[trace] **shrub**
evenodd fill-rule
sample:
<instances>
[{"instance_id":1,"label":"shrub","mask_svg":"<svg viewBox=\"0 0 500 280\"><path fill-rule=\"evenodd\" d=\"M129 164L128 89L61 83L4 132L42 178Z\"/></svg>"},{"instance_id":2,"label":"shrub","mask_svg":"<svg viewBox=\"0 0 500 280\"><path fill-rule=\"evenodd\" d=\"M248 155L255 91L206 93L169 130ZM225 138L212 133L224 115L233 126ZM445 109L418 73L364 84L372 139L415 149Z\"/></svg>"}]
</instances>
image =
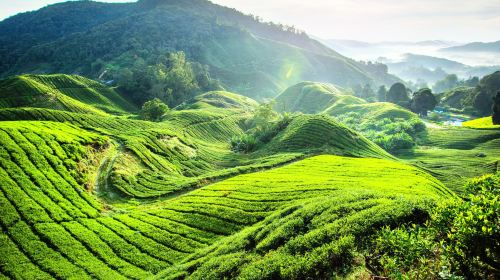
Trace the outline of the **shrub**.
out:
<instances>
[{"instance_id":1,"label":"shrub","mask_svg":"<svg viewBox=\"0 0 500 280\"><path fill-rule=\"evenodd\" d=\"M257 143L258 143L256 139L253 135L251 135L245 134L247 135L238 136L231 138L230 142L231 148L233 151L237 152L241 152L248 153L253 151L258 147Z\"/></svg>"},{"instance_id":2,"label":"shrub","mask_svg":"<svg viewBox=\"0 0 500 280\"><path fill-rule=\"evenodd\" d=\"M423 226L402 227L394 229L384 228L379 233L370 249L371 253L368 258L377 272L394 279L498 279L500 275L500 227L499 219L500 205L498 198L500 194L500 172L495 175L489 175L470 181L466 186L467 195L462 199L456 198L447 200L438 204L431 213L431 219Z\"/></svg>"}]
</instances>

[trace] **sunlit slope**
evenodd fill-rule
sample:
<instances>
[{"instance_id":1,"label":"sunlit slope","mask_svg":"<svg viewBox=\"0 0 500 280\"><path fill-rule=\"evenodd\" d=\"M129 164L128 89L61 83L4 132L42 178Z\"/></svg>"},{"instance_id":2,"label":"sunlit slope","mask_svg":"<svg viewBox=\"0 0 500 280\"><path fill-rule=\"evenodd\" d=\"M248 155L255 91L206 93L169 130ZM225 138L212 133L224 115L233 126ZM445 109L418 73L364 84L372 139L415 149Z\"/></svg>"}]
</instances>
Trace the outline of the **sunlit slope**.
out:
<instances>
[{"instance_id":1,"label":"sunlit slope","mask_svg":"<svg viewBox=\"0 0 500 280\"><path fill-rule=\"evenodd\" d=\"M168 209L210 213L214 216L223 215L225 220L248 225L243 230L192 255L180 265L159 274L156 278L177 279L232 279L237 278L266 279L270 278L289 279L327 278L353 265L353 252L362 239L384 225L392 225L407 221L421 219L428 203L450 194L435 178L415 168L388 160L351 158L324 155L311 158L273 170L240 176L194 191L170 203L158 204L152 212L157 214ZM252 226L246 221L254 221Z\"/></svg>"},{"instance_id":2,"label":"sunlit slope","mask_svg":"<svg viewBox=\"0 0 500 280\"><path fill-rule=\"evenodd\" d=\"M379 120L386 118L393 119L407 119L418 118L414 113L392 103L384 102L379 102L369 103L362 99L349 94L342 88L329 84L310 82L302 82L288 88L275 98L275 109L281 112L299 112L311 114L316 114L321 113L333 116L338 116L350 113L354 113L360 116L360 123Z\"/></svg>"},{"instance_id":3,"label":"sunlit slope","mask_svg":"<svg viewBox=\"0 0 500 280\"><path fill-rule=\"evenodd\" d=\"M335 87L334 85L321 83L309 82L302 82L288 88L275 98L275 109L281 112L298 112L314 114L315 113L320 113L337 102L340 102L350 104L367 103L363 100L355 97L346 93L342 88Z\"/></svg>"},{"instance_id":4,"label":"sunlit slope","mask_svg":"<svg viewBox=\"0 0 500 280\"><path fill-rule=\"evenodd\" d=\"M310 243L305 243L299 255L286 255L299 261L310 252L322 250L322 245L350 238L346 235L363 236L380 226L406 220L418 219L419 212L415 209L425 208L424 200L433 200L448 195L448 191L434 178L415 168L389 160L348 158L333 156L321 156L308 159L274 170L238 176L200 189L174 199L136 206L130 204L125 211L103 204L84 187L86 182L99 174L98 165L106 159L99 156L111 148L105 138L70 125L51 122L0 122L0 175L2 183L0 187L1 228L0 241L0 269L7 277L48 279L52 278L107 279L144 278L180 263L187 257L212 265L204 248L216 243L215 259L224 264L226 250L240 253L239 241L247 240L249 233L260 231L252 246L244 246L257 261L259 254L276 248L281 253L302 238L313 238ZM302 219L305 226L289 232L283 231ZM339 224L345 225L346 232L336 232ZM262 259L274 261L271 254ZM197 273L205 271L203 265Z\"/></svg>"},{"instance_id":5,"label":"sunlit slope","mask_svg":"<svg viewBox=\"0 0 500 280\"><path fill-rule=\"evenodd\" d=\"M489 117L480 118L472 120L462 123L462 126L470 128L485 129L500 129L500 125L495 125L494 126L493 121L491 116L487 116Z\"/></svg>"},{"instance_id":6,"label":"sunlit slope","mask_svg":"<svg viewBox=\"0 0 500 280\"><path fill-rule=\"evenodd\" d=\"M27 75L17 76L0 81L0 108L21 107L34 107L54 109L82 113L86 113L104 115L107 113L123 113L137 110L137 108L124 99L115 91L97 82L75 75L70 75L57 74L53 75Z\"/></svg>"}]
</instances>

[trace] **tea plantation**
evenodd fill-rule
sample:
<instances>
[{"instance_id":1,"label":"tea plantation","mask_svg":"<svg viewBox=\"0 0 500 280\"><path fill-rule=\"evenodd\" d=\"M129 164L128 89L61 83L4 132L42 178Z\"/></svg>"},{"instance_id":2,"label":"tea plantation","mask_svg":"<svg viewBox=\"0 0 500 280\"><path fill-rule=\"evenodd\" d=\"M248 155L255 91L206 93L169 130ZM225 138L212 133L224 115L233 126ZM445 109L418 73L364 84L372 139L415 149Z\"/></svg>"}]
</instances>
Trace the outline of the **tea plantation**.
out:
<instances>
[{"instance_id":1,"label":"tea plantation","mask_svg":"<svg viewBox=\"0 0 500 280\"><path fill-rule=\"evenodd\" d=\"M498 170L499 131L464 128L420 131L420 147L394 156L358 132L326 114L295 114L282 118L267 141L261 141L255 150L245 153L231 150L230 139L249 134L260 104L248 98L222 91L204 93L167 112L159 123L138 119L136 108L105 86L76 76L22 76L1 81L0 92L21 92L16 98L2 98L0 115L0 278L25 279L326 279L334 277L356 278L370 270L365 264L365 247L382 228L425 222L431 209L442 200L458 196L451 189L460 191L458 180ZM414 118L413 114L393 105L361 102L342 105L333 99L326 110L341 112L343 106L354 106L362 117L385 118L389 113ZM464 157L464 163L453 164L452 157ZM335 91L331 86L321 85L324 90ZM477 153L484 153L487 157L476 157ZM19 90L26 86L34 89Z\"/></svg>"}]
</instances>

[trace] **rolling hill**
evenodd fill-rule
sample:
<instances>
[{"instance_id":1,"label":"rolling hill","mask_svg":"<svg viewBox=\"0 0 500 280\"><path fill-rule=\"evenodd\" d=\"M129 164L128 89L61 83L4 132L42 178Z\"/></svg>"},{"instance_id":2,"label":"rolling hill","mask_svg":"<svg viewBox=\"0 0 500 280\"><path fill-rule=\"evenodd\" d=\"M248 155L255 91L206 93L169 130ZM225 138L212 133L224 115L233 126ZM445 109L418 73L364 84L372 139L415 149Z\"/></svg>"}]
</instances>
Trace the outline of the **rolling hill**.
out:
<instances>
[{"instance_id":1,"label":"rolling hill","mask_svg":"<svg viewBox=\"0 0 500 280\"><path fill-rule=\"evenodd\" d=\"M359 115L358 124L380 121L385 118L393 119L402 119L407 120L416 119L417 117L414 113L392 103L384 102L378 102L370 103L360 98L353 96L341 88L330 84L324 84L312 82L303 82L288 88L275 98L275 109L282 112L297 112L313 114L325 114L336 117L340 117L346 114L353 113Z\"/></svg>"},{"instance_id":2,"label":"rolling hill","mask_svg":"<svg viewBox=\"0 0 500 280\"><path fill-rule=\"evenodd\" d=\"M255 98L273 97L287 87L302 80L319 80L346 86L356 84L391 84L399 79L378 68L370 67L341 55L309 37L305 33L273 24L261 22L250 16L244 15L237 11L201 0L174 1L164 0L141 0L136 3L120 4L109 4L86 1L70 2L51 5L38 11L17 15L0 22L0 42L3 46L0 55L9 59L0 61L0 75L4 76L28 72L81 74L88 77L112 79L122 69L138 64L153 64L168 52L184 51L189 60L198 62L209 67L211 76L220 80L226 89Z\"/></svg>"},{"instance_id":3,"label":"rolling hill","mask_svg":"<svg viewBox=\"0 0 500 280\"><path fill-rule=\"evenodd\" d=\"M57 75L24 75L0 80L0 108L29 107L35 107L62 110L74 112L104 115L107 113L125 113L138 110L135 106L127 101L119 94L113 90L99 83L80 76L56 74Z\"/></svg>"}]
</instances>

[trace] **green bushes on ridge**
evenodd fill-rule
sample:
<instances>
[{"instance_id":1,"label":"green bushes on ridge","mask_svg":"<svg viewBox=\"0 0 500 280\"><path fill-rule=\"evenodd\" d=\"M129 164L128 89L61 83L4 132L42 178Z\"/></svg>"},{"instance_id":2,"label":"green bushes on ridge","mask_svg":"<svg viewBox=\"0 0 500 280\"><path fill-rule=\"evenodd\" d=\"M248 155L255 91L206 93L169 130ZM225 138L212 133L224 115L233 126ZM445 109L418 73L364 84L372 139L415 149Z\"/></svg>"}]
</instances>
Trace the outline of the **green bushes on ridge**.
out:
<instances>
[{"instance_id":1,"label":"green bushes on ridge","mask_svg":"<svg viewBox=\"0 0 500 280\"><path fill-rule=\"evenodd\" d=\"M438 206L431 211L431 219L424 225L416 225L392 229L387 228L381 231L371 250L372 264L383 276L400 279L413 279L417 278L428 279L497 279L500 275L500 227L499 222L500 205L498 199L500 192L500 172L495 175L488 175L472 180L466 184L466 194L463 198L455 198L441 202Z\"/></svg>"}]
</instances>

